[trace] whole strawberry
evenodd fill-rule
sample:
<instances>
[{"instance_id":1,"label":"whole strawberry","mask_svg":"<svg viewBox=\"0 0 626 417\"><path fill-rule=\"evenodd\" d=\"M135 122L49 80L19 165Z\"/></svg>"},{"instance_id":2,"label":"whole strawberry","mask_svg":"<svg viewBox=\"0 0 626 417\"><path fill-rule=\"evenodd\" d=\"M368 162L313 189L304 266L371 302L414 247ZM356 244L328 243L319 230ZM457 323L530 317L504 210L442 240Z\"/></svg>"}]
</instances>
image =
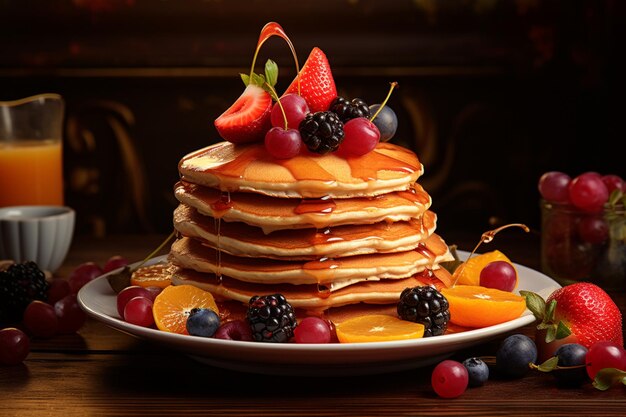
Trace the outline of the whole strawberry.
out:
<instances>
[{"instance_id":1,"label":"whole strawberry","mask_svg":"<svg viewBox=\"0 0 626 417\"><path fill-rule=\"evenodd\" d=\"M325 54L319 48L315 47L311 52L300 72L300 93L298 90L298 77L295 78L284 94L292 93L301 95L306 101L311 113L328 110L332 101L337 97L337 92L330 66Z\"/></svg>"},{"instance_id":2,"label":"whole strawberry","mask_svg":"<svg viewBox=\"0 0 626 417\"><path fill-rule=\"evenodd\" d=\"M595 284L583 282L566 286L553 292L545 302L536 294L528 292L522 292L526 299L528 307L541 322L537 327L541 335L545 334L545 342L547 346L539 347L548 356L564 343L578 343L588 348L598 341L610 341L623 346L622 322L622 316L619 309L607 293ZM544 342L544 340L537 340L538 345Z\"/></svg>"}]
</instances>

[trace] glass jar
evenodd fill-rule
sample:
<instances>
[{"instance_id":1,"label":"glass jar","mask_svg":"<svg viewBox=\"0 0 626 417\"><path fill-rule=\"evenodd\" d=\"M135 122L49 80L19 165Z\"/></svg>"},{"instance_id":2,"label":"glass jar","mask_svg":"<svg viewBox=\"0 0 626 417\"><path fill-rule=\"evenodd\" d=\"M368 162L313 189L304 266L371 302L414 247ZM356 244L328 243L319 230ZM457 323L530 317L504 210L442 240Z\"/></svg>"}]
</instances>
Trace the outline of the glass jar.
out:
<instances>
[{"instance_id":1,"label":"glass jar","mask_svg":"<svg viewBox=\"0 0 626 417\"><path fill-rule=\"evenodd\" d=\"M623 205L608 207L597 213L588 213L567 204L550 203L541 199L541 263L543 272L550 276L562 285L583 281L595 283L606 290L626 290L626 212Z\"/></svg>"}]
</instances>

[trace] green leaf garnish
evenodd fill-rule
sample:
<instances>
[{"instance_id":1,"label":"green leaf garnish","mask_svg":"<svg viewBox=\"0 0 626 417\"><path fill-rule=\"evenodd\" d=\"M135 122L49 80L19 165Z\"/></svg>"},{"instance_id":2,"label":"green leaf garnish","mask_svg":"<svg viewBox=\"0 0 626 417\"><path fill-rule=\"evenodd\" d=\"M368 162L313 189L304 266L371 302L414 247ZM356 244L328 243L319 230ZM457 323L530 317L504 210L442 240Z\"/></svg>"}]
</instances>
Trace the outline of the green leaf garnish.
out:
<instances>
[{"instance_id":1,"label":"green leaf garnish","mask_svg":"<svg viewBox=\"0 0 626 417\"><path fill-rule=\"evenodd\" d=\"M547 322L553 322L554 320L554 316L557 303L556 300L552 300L547 306L544 320Z\"/></svg>"},{"instance_id":2,"label":"green leaf garnish","mask_svg":"<svg viewBox=\"0 0 626 417\"><path fill-rule=\"evenodd\" d=\"M537 366L537 370L541 371L542 372L550 372L556 369L557 369L558 361L559 358L557 356L553 356L541 364Z\"/></svg>"},{"instance_id":3,"label":"green leaf garnish","mask_svg":"<svg viewBox=\"0 0 626 417\"><path fill-rule=\"evenodd\" d=\"M527 308L532 312L536 319L543 322L544 321L546 306L545 300L542 297L535 293L530 291L520 291L520 293L525 299Z\"/></svg>"},{"instance_id":4,"label":"green leaf garnish","mask_svg":"<svg viewBox=\"0 0 626 417\"><path fill-rule=\"evenodd\" d=\"M559 321L557 325L556 332L556 339L562 339L568 337L572 333L568 326L562 321Z\"/></svg>"},{"instance_id":5,"label":"green leaf garnish","mask_svg":"<svg viewBox=\"0 0 626 417\"><path fill-rule=\"evenodd\" d=\"M272 60L268 59L265 65L265 79L267 83L273 87L276 85L278 77L278 67L276 63Z\"/></svg>"},{"instance_id":6,"label":"green leaf garnish","mask_svg":"<svg viewBox=\"0 0 626 417\"><path fill-rule=\"evenodd\" d=\"M604 391L608 389L614 385L621 383L626 385L626 371L621 370L614 368L604 368L597 373L593 381L593 385L596 389Z\"/></svg>"},{"instance_id":7,"label":"green leaf garnish","mask_svg":"<svg viewBox=\"0 0 626 417\"><path fill-rule=\"evenodd\" d=\"M553 326L548 326L547 329L545 340L546 343L550 343L556 340L556 326L552 325Z\"/></svg>"},{"instance_id":8,"label":"green leaf garnish","mask_svg":"<svg viewBox=\"0 0 626 417\"><path fill-rule=\"evenodd\" d=\"M252 84L260 87L264 87L263 86L265 82L265 76L263 75L258 74L254 73L252 75L252 79L250 79L250 76L246 74L241 73L240 76L245 85L247 86L252 83Z\"/></svg>"}]
</instances>

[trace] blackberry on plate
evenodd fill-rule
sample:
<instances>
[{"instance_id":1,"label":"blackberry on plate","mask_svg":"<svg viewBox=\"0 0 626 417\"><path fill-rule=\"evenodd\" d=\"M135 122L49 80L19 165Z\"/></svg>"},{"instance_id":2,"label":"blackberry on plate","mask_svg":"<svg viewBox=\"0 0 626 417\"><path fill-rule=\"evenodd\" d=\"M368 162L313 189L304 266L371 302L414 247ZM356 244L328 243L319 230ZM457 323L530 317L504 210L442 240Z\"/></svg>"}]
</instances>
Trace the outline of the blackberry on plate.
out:
<instances>
[{"instance_id":1,"label":"blackberry on plate","mask_svg":"<svg viewBox=\"0 0 626 417\"><path fill-rule=\"evenodd\" d=\"M336 151L344 138L344 125L336 114L329 111L323 112L309 113L300 124L299 128L302 139L309 150L316 153L323 154Z\"/></svg>"},{"instance_id":2,"label":"blackberry on plate","mask_svg":"<svg viewBox=\"0 0 626 417\"><path fill-rule=\"evenodd\" d=\"M337 114L340 120L345 123L349 120L360 117L370 118L370 110L367 104L361 98L355 98L350 101L342 97L337 97L332 102L329 110Z\"/></svg>"},{"instance_id":3,"label":"blackberry on plate","mask_svg":"<svg viewBox=\"0 0 626 417\"><path fill-rule=\"evenodd\" d=\"M419 287L405 288L402 292L397 307L397 312L400 318L404 320L420 323L424 325L424 337L436 336L441 335L445 332L450 317L448 300L441 293L434 288L429 286L417 286Z\"/></svg>"},{"instance_id":4,"label":"blackberry on plate","mask_svg":"<svg viewBox=\"0 0 626 417\"><path fill-rule=\"evenodd\" d=\"M17 264L12 264L9 268L4 271L0 272L0 321L17 321L21 320L24 311L30 302L34 300L39 300L46 301L48 297L48 291L49 285L46 280L44 274L33 261Z\"/></svg>"},{"instance_id":5,"label":"blackberry on plate","mask_svg":"<svg viewBox=\"0 0 626 417\"><path fill-rule=\"evenodd\" d=\"M262 342L270 342L281 343L288 342L293 336L295 328L297 324L295 314L293 308L282 294L272 294L274 295L254 296L249 300L249 307L247 311L247 319L249 323L253 334L254 340Z\"/></svg>"}]
</instances>

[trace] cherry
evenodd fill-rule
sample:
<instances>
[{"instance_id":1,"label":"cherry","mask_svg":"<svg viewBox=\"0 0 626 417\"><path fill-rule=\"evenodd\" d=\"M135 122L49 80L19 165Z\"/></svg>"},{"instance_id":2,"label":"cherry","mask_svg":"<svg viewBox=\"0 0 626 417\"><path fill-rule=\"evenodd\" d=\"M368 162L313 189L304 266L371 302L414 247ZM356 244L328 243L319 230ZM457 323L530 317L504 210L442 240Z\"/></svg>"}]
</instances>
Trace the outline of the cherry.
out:
<instances>
[{"instance_id":1,"label":"cherry","mask_svg":"<svg viewBox=\"0 0 626 417\"><path fill-rule=\"evenodd\" d=\"M30 342L26 334L20 330L15 328L5 328L0 331L0 364L5 365L17 365L23 362L29 353L30 351Z\"/></svg>"},{"instance_id":2,"label":"cherry","mask_svg":"<svg viewBox=\"0 0 626 417\"><path fill-rule=\"evenodd\" d=\"M282 96L279 100L284 110L287 121L287 127L290 129L298 129L301 122L310 111L305 99L297 94L290 93ZM278 102L273 107L271 114L271 123L273 127L284 127L284 120L283 113Z\"/></svg>"},{"instance_id":3,"label":"cherry","mask_svg":"<svg viewBox=\"0 0 626 417\"><path fill-rule=\"evenodd\" d=\"M352 156L359 156L367 154L374 149L380 140L380 132L374 123L366 118L362 117L358 117L350 120L344 124L344 139L339 148L340 152Z\"/></svg>"},{"instance_id":4,"label":"cherry","mask_svg":"<svg viewBox=\"0 0 626 417\"><path fill-rule=\"evenodd\" d=\"M45 338L49 338L53 336L58 332L59 322L53 306L38 300L31 302L27 307L24 313L23 320L25 326L29 333L36 337Z\"/></svg>"},{"instance_id":5,"label":"cherry","mask_svg":"<svg viewBox=\"0 0 626 417\"><path fill-rule=\"evenodd\" d=\"M267 132L265 136L265 146L267 150L274 158L281 159L286 159L294 157L300 153L302 142L301 136L299 131L295 129L285 129L278 127L274 127Z\"/></svg>"}]
</instances>

